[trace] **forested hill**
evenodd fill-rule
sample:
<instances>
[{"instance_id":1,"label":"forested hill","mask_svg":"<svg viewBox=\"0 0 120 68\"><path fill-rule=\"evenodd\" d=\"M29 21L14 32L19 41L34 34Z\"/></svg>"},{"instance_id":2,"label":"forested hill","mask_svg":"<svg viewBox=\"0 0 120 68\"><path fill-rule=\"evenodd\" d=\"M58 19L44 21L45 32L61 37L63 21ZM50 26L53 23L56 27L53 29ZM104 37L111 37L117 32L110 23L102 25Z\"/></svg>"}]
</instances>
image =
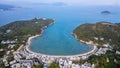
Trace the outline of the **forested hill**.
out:
<instances>
[{"instance_id":1,"label":"forested hill","mask_svg":"<svg viewBox=\"0 0 120 68\"><path fill-rule=\"evenodd\" d=\"M101 45L105 44L109 44L113 46L114 48L119 49L120 49L120 24L119 23L115 24L108 22L96 22L98 23L94 24L89 23L83 24L77 27L73 32L74 35L76 35L78 39L85 41L94 41L92 42L97 43Z\"/></svg>"},{"instance_id":2,"label":"forested hill","mask_svg":"<svg viewBox=\"0 0 120 68\"><path fill-rule=\"evenodd\" d=\"M3 40L12 40L16 38L22 40L27 40L28 37L32 35L40 34L41 32L41 30L42 28L51 24L55 21L54 20L46 18L42 18L40 19L34 18L36 19L28 20L16 21L8 24L0 27L0 41Z\"/></svg>"}]
</instances>

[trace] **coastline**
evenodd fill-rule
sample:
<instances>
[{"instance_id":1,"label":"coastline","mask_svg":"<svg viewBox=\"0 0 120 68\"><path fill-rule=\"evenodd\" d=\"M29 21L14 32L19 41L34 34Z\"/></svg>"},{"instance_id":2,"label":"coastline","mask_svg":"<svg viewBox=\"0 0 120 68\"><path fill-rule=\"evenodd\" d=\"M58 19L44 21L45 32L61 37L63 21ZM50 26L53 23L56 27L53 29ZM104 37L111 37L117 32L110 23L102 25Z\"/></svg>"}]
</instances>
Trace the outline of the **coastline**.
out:
<instances>
[{"instance_id":1,"label":"coastline","mask_svg":"<svg viewBox=\"0 0 120 68\"><path fill-rule=\"evenodd\" d=\"M76 34L72 33L76 40L77 40L83 43L87 44L89 43L82 40L79 40ZM92 45L94 45L93 43Z\"/></svg>"},{"instance_id":2,"label":"coastline","mask_svg":"<svg viewBox=\"0 0 120 68\"><path fill-rule=\"evenodd\" d=\"M93 48L89 51L81 54L71 55L52 55L39 53L35 52L30 50L31 42L31 40L40 36L41 36L44 30L42 28L42 31L40 35L38 35L32 36L28 38L27 45L25 47L28 52L33 54L45 56L55 57L59 57L57 58L62 57L76 57L76 56L80 57L85 56L89 56L93 54L97 51L97 46L94 44L92 44ZM80 41L80 42L87 44L89 43L81 40ZM77 40L78 40L77 35L73 34Z\"/></svg>"}]
</instances>

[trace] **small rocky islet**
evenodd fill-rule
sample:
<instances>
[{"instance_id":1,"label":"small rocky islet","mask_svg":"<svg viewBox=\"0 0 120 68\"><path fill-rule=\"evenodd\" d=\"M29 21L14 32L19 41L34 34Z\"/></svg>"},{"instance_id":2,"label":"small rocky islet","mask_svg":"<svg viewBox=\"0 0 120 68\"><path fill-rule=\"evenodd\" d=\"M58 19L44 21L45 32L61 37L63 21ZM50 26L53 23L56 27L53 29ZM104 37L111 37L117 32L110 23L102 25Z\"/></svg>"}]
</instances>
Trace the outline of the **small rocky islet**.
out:
<instances>
[{"instance_id":1,"label":"small rocky islet","mask_svg":"<svg viewBox=\"0 0 120 68\"><path fill-rule=\"evenodd\" d=\"M101 14L111 14L111 12L106 10L107 11L102 11Z\"/></svg>"}]
</instances>

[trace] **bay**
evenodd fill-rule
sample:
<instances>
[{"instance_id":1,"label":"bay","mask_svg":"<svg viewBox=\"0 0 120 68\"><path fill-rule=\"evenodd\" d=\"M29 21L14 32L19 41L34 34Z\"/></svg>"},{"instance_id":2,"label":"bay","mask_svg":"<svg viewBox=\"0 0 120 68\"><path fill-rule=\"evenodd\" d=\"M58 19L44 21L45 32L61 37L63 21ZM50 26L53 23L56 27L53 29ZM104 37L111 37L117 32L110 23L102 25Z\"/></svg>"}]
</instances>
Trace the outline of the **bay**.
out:
<instances>
[{"instance_id":1,"label":"bay","mask_svg":"<svg viewBox=\"0 0 120 68\"><path fill-rule=\"evenodd\" d=\"M13 11L4 11L0 12L0 26L4 25L11 22L18 20L22 20L31 19L36 17L37 18L51 18L55 20L55 24L52 25L47 28L43 33L41 37L36 38L32 40L30 49L35 52L44 53L42 54L59 55L72 55L84 53L90 51L92 48L93 47L82 43L75 39L73 35L72 36L72 31L78 26L85 23L93 23L101 21L106 21L114 23L120 22L120 11L119 9L120 7L112 6L95 6L97 7L91 6L82 6L78 7L72 6L40 6L38 7L32 7L30 8ZM107 15L101 14L102 11L106 11L107 10L111 12L112 13Z\"/></svg>"}]
</instances>

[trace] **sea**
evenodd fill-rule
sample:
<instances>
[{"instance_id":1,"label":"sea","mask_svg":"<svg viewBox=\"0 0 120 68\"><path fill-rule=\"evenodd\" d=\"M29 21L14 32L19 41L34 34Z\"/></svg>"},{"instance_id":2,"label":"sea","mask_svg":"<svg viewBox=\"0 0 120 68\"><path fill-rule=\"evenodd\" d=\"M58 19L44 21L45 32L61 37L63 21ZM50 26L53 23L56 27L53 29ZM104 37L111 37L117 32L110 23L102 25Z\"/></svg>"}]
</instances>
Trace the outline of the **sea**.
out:
<instances>
[{"instance_id":1,"label":"sea","mask_svg":"<svg viewBox=\"0 0 120 68\"><path fill-rule=\"evenodd\" d=\"M120 7L116 6L50 6L40 5L42 6L27 7L17 10L4 11L0 11L0 26L2 26L14 21L21 20L27 20L35 18L50 18L55 20L55 24L52 25L45 29L41 36L31 40L31 44L30 48L32 51L44 54L51 55L72 55L81 54L89 51L93 49L94 48L90 45L87 45L83 43L81 43L78 39L77 41L72 33L73 30L80 25L86 23L94 23L102 21L105 21L113 23L119 23L120 21ZM108 14L101 14L102 11L109 11L112 13Z\"/></svg>"}]
</instances>

